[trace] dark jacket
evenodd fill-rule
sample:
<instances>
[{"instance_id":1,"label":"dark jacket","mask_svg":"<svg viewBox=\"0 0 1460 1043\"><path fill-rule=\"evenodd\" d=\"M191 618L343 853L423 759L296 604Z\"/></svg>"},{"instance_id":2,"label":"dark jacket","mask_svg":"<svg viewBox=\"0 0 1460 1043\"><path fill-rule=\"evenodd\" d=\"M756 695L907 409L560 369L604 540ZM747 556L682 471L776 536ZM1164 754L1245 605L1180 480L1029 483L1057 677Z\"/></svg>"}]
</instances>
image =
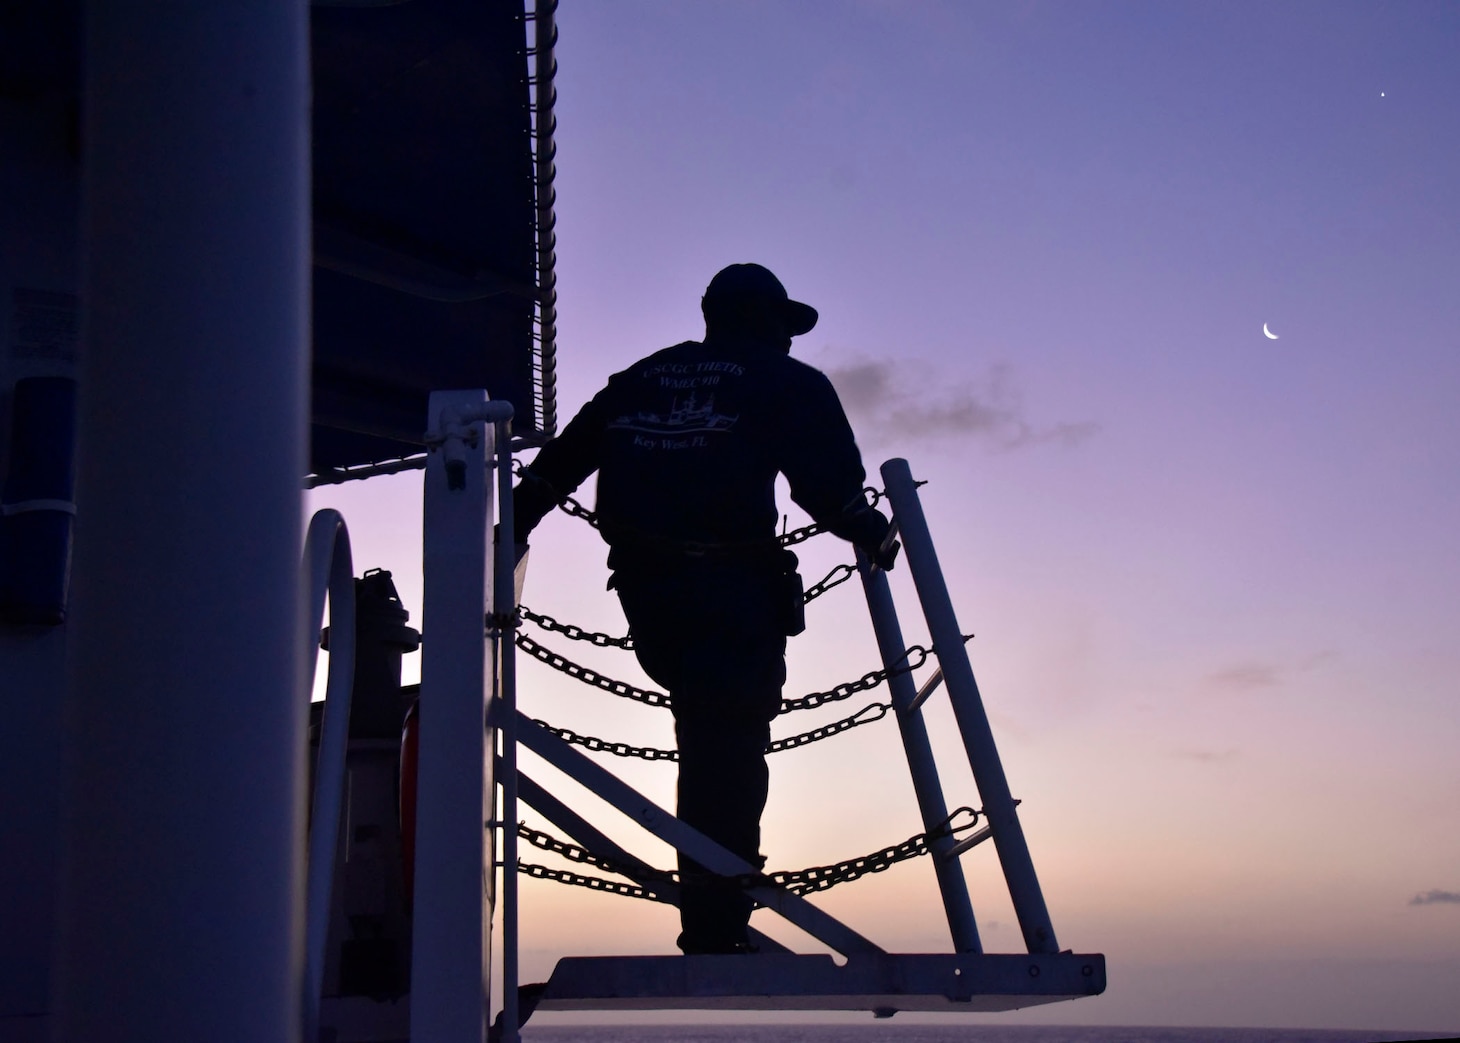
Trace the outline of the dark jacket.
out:
<instances>
[{"instance_id":1,"label":"dark jacket","mask_svg":"<svg viewBox=\"0 0 1460 1043\"><path fill-rule=\"evenodd\" d=\"M517 491L514 517L517 539L522 542L541 518L596 470L599 474L596 507L603 536L614 550L609 566L618 568L643 551L675 553L753 553L757 547L774 550L778 516L774 486L777 473L787 476L792 499L819 523L860 545L874 548L888 529L886 518L868 506L862 492L865 473L853 435L834 388L824 374L775 348L747 339L707 338L706 342L686 342L655 353L614 376L552 442L542 448Z\"/></svg>"}]
</instances>

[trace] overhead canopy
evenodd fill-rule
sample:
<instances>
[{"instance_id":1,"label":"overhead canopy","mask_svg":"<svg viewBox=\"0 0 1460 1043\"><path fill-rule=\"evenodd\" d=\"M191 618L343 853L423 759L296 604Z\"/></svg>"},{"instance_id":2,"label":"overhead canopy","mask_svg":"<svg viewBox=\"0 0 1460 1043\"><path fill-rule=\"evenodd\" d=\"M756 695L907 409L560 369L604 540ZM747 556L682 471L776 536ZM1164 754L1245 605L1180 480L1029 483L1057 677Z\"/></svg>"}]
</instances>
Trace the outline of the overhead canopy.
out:
<instances>
[{"instance_id":1,"label":"overhead canopy","mask_svg":"<svg viewBox=\"0 0 1460 1043\"><path fill-rule=\"evenodd\" d=\"M317 473L419 453L430 391L485 387L492 398L510 400L516 409L515 434L541 432L552 392L540 378L543 360L533 336L538 277L531 94L523 0L415 0L391 5L316 5L312 10L314 273L313 308L314 345L311 468Z\"/></svg>"},{"instance_id":2,"label":"overhead canopy","mask_svg":"<svg viewBox=\"0 0 1460 1043\"><path fill-rule=\"evenodd\" d=\"M317 475L419 453L431 390L486 388L491 397L513 402L515 435L550 434L553 424L551 109L551 16L530 22L522 0L316 0L311 9L314 205L312 470ZM0 99L29 106L57 125L58 140L69 140L78 162L82 19L79 0L0 6ZM544 148L541 162L534 159L534 127ZM528 52L529 31L538 54Z\"/></svg>"}]
</instances>

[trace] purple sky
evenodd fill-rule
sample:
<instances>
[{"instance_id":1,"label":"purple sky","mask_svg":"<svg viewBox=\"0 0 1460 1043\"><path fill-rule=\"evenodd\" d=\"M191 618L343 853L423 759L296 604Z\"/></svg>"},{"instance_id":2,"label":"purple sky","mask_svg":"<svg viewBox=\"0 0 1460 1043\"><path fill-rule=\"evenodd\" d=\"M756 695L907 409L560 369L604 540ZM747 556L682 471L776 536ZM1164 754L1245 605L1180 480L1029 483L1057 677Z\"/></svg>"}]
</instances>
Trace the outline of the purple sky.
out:
<instances>
[{"instance_id":1,"label":"purple sky","mask_svg":"<svg viewBox=\"0 0 1460 1043\"><path fill-rule=\"evenodd\" d=\"M697 302L709 277L727 262L761 261L823 317L794 350L836 380L870 464L904 455L917 474L977 670L1062 946L1109 956L1108 996L1031 1012L1030 1021L1457 1029L1460 1021L1460 570L1460 6L1453 3L686 3L573 0L559 10L560 412L567 418L612 373L652 350L701 333ZM765 845L774 868L833 861L903 839L919 828L894 728L885 723L775 759ZM671 952L672 914L594 895L563 895L529 883L524 941L529 974L565 952ZM527 604L592 628L623 630L596 538L576 522L554 517L536 535ZM392 568L419 623L418 475L311 495L348 512L360 565ZM828 894L823 902L883 945L916 952L948 948L930 872L915 864ZM810 609L810 631L793 643L789 695L831 686L877 665L859 593L850 585ZM524 702L532 713L604 738L668 746L668 720L526 667ZM1020 948L991 849L965 859L987 949ZM929 712L953 804L976 801L945 706ZM624 775L669 804L672 768L630 764ZM848 556L840 545L812 545L802 556L809 581ZM910 641L923 637L905 573L894 573ZM641 680L629 656L584 657L609 674ZM653 842L633 845L657 864L671 859ZM783 721L782 735L823 721Z\"/></svg>"}]
</instances>

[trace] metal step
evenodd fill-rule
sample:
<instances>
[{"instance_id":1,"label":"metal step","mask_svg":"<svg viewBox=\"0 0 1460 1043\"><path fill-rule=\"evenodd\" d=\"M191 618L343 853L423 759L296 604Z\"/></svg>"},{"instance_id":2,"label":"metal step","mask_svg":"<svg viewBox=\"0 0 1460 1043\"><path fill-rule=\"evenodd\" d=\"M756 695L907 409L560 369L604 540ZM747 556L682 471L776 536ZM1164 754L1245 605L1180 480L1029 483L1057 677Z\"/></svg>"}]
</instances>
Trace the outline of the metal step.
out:
<instances>
[{"instance_id":1,"label":"metal step","mask_svg":"<svg viewBox=\"0 0 1460 1043\"><path fill-rule=\"evenodd\" d=\"M1080 954L854 954L840 966L831 956L774 953L749 955L570 957L559 960L536 1008L540 1010L714 1009L719 1010L867 1010L884 1017L899 1011L992 1012L1098 995L1106 988L1105 956Z\"/></svg>"}]
</instances>

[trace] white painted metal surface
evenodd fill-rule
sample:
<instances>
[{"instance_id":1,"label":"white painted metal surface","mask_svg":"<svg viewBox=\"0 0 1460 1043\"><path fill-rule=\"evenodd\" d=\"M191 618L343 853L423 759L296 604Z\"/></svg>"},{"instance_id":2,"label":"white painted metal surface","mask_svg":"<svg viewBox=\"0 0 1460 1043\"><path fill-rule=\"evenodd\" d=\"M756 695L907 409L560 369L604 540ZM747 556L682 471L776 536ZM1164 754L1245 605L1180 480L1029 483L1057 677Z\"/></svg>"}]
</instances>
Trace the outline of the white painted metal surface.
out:
<instances>
[{"instance_id":1,"label":"white painted metal surface","mask_svg":"<svg viewBox=\"0 0 1460 1043\"><path fill-rule=\"evenodd\" d=\"M298 0L261 0L247 5L88 4L85 11L83 360L71 654L74 685L67 703L56 1038L67 1043L155 1043L160 1040L260 1043L299 1040L301 1027L304 686L298 577L305 438L309 238L307 7Z\"/></svg>"},{"instance_id":2,"label":"white painted metal surface","mask_svg":"<svg viewBox=\"0 0 1460 1043\"><path fill-rule=\"evenodd\" d=\"M905 671L890 674L888 683L924 829L930 831L947 821L948 811L926 727L920 709L911 674ZM977 953L982 951L978 930L961 865L950 855L954 844L952 836L944 836L930 842L933 864L955 952ZM904 658L906 648L886 574L872 565L867 554L858 548L856 558L884 668L894 670Z\"/></svg>"},{"instance_id":3,"label":"white painted metal surface","mask_svg":"<svg viewBox=\"0 0 1460 1043\"><path fill-rule=\"evenodd\" d=\"M303 552L308 605L306 640L316 645L328 594L331 624L329 669L314 783L307 861L304 1003L304 1039L310 1042L318 1038L335 861L345 797L345 762L355 670L355 584L348 531L342 516L335 510L321 510L311 520Z\"/></svg>"},{"instance_id":4,"label":"white painted metal surface","mask_svg":"<svg viewBox=\"0 0 1460 1043\"><path fill-rule=\"evenodd\" d=\"M1055 953L1059 949L1017 813L918 496L916 484L906 459L891 459L882 465L881 472L906 550L907 563L918 592L935 651L983 805L984 815L990 829L1027 947L1030 953Z\"/></svg>"},{"instance_id":5,"label":"white painted metal surface","mask_svg":"<svg viewBox=\"0 0 1460 1043\"><path fill-rule=\"evenodd\" d=\"M489 1009L490 932L493 897L493 782L492 737L487 724L489 681L484 624L490 586L489 534L492 492L488 476L497 420L510 418L510 405L487 402L484 390L434 392L430 398L429 453L425 477L423 637L412 972L411 1038L434 1043L477 1043L486 1037Z\"/></svg>"},{"instance_id":6,"label":"white painted metal surface","mask_svg":"<svg viewBox=\"0 0 1460 1043\"><path fill-rule=\"evenodd\" d=\"M499 781L501 792L502 879L503 991L500 1043L518 1043L520 1038L518 1001L519 955L518 916L518 839L515 827L518 817L518 791L516 725L516 666L514 638L519 587L512 503L513 483L510 421L511 407L506 404L507 418L497 421L494 464L498 487L497 518L490 625L495 671L494 686L495 700L490 722L500 731L502 775Z\"/></svg>"},{"instance_id":7,"label":"white painted metal surface","mask_svg":"<svg viewBox=\"0 0 1460 1043\"><path fill-rule=\"evenodd\" d=\"M857 953L840 966L828 955L790 954L565 958L559 962L538 1005L541 1010L717 1009L726 1010L864 1010L885 1017L899 1011L973 1012L1005 1011L1103 993L1106 983L1105 957L1097 954L919 954Z\"/></svg>"}]
</instances>

